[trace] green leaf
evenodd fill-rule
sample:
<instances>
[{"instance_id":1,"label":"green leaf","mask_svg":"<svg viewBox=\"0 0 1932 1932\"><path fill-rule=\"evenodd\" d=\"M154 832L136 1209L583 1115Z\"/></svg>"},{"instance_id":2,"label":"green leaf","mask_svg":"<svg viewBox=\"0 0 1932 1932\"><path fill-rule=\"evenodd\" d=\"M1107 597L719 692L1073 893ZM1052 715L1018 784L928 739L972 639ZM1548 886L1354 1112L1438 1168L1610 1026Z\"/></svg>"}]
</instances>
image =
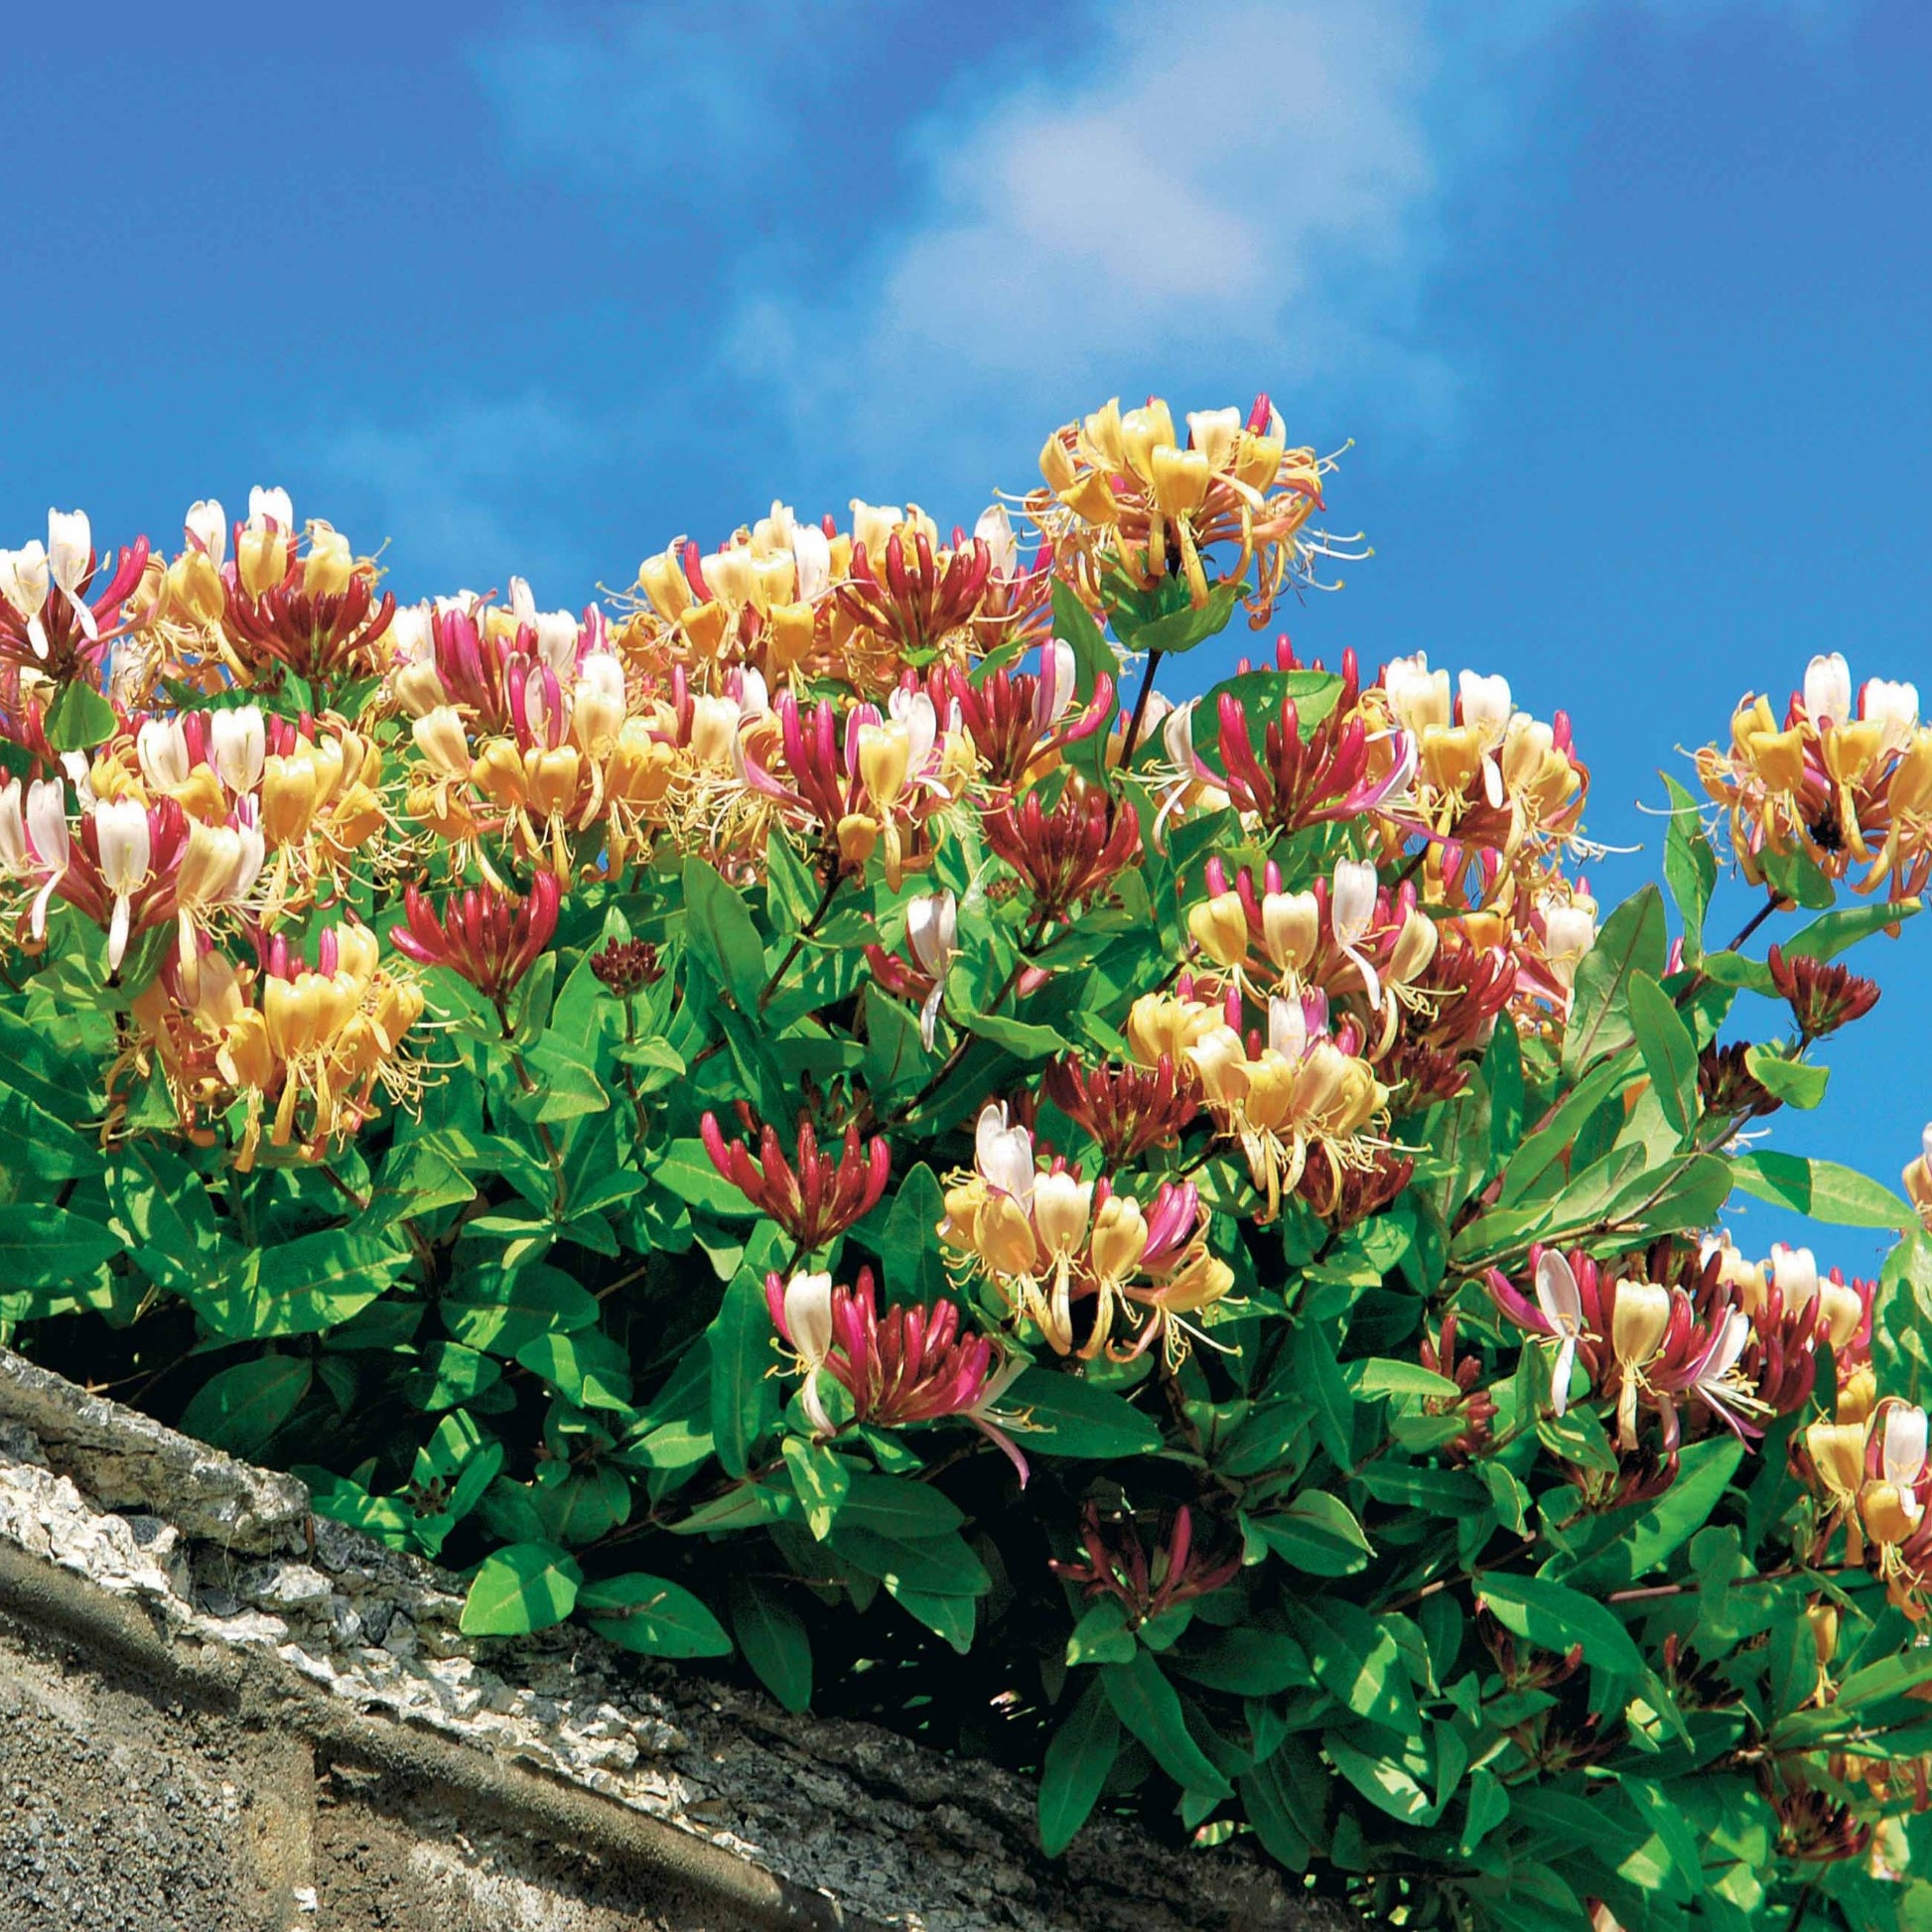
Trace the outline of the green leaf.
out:
<instances>
[{"instance_id":1,"label":"green leaf","mask_svg":"<svg viewBox=\"0 0 1932 1932\"><path fill-rule=\"evenodd\" d=\"M113 1229L65 1208L37 1203L0 1204L0 1285L6 1292L63 1287L90 1274L123 1250L123 1242Z\"/></svg>"},{"instance_id":2,"label":"green leaf","mask_svg":"<svg viewBox=\"0 0 1932 1932\"><path fill-rule=\"evenodd\" d=\"M425 1411L433 1413L466 1404L500 1381L503 1372L500 1361L459 1342L436 1342L425 1351L422 1367L404 1377L403 1387L410 1400Z\"/></svg>"},{"instance_id":3,"label":"green leaf","mask_svg":"<svg viewBox=\"0 0 1932 1932\"><path fill-rule=\"evenodd\" d=\"M1831 911L1808 923L1779 947L1785 959L1803 957L1828 962L1863 939L1916 915L1924 908L1922 898L1913 898L1857 905Z\"/></svg>"},{"instance_id":4,"label":"green leaf","mask_svg":"<svg viewBox=\"0 0 1932 1932\"><path fill-rule=\"evenodd\" d=\"M845 1461L824 1445L796 1436L787 1436L783 1445L783 1457L813 1536L822 1541L829 1537L851 1482L851 1472Z\"/></svg>"},{"instance_id":5,"label":"green leaf","mask_svg":"<svg viewBox=\"0 0 1932 1932\"><path fill-rule=\"evenodd\" d=\"M1189 606L1141 621L1117 605L1112 614L1114 628L1130 650L1173 656L1189 651L1225 630L1245 587L1241 580L1230 579L1211 586L1205 606L1196 608Z\"/></svg>"},{"instance_id":6,"label":"green leaf","mask_svg":"<svg viewBox=\"0 0 1932 1932\"><path fill-rule=\"evenodd\" d=\"M1580 1643L1590 1668L1633 1682L1647 1675L1647 1666L1624 1624L1612 1611L1577 1590L1541 1578L1489 1573L1478 1579L1478 1595L1505 1628L1526 1641L1561 1656Z\"/></svg>"},{"instance_id":7,"label":"green leaf","mask_svg":"<svg viewBox=\"0 0 1932 1932\"><path fill-rule=\"evenodd\" d=\"M701 1139L693 1137L670 1140L649 1178L688 1204L716 1217L738 1219L758 1217L759 1210L713 1164Z\"/></svg>"},{"instance_id":8,"label":"green leaf","mask_svg":"<svg viewBox=\"0 0 1932 1932\"><path fill-rule=\"evenodd\" d=\"M114 732L118 722L112 705L101 694L77 678L62 685L44 718L44 728L49 744L56 753L86 752L106 741Z\"/></svg>"},{"instance_id":9,"label":"green leaf","mask_svg":"<svg viewBox=\"0 0 1932 1932\"><path fill-rule=\"evenodd\" d=\"M1118 1597L1104 1596L1092 1603L1082 1614L1068 1638L1064 1661L1071 1668L1094 1664L1126 1663L1132 1660L1137 1646L1136 1636L1127 1626L1127 1607Z\"/></svg>"},{"instance_id":10,"label":"green leaf","mask_svg":"<svg viewBox=\"0 0 1932 1932\"><path fill-rule=\"evenodd\" d=\"M1237 1627L1219 1632L1203 1650L1190 1655L1176 1653L1169 1658L1170 1667L1210 1688L1247 1698L1269 1697L1314 1683L1307 1649L1289 1632L1251 1627Z\"/></svg>"},{"instance_id":11,"label":"green leaf","mask_svg":"<svg viewBox=\"0 0 1932 1932\"><path fill-rule=\"evenodd\" d=\"M1418 1779L1417 1770L1427 1774L1427 1759L1419 1738L1411 1740L1400 1756L1387 1749L1363 1750L1349 1743L1341 1733L1331 1728L1323 1734L1323 1746L1338 1772L1374 1806L1403 1823L1413 1825L1432 1824L1439 1808ZM1412 1771L1407 1760L1414 1757L1416 1769Z\"/></svg>"},{"instance_id":12,"label":"green leaf","mask_svg":"<svg viewBox=\"0 0 1932 1932\"><path fill-rule=\"evenodd\" d=\"M784 1709L798 1714L810 1708L813 1676L811 1645L804 1625L776 1586L762 1579L733 1578L729 1590L733 1630L740 1648L761 1682Z\"/></svg>"},{"instance_id":13,"label":"green leaf","mask_svg":"<svg viewBox=\"0 0 1932 1932\"><path fill-rule=\"evenodd\" d=\"M1385 1397L1406 1397L1458 1399L1462 1392L1452 1380L1417 1364L1393 1358L1373 1357L1348 1362L1341 1371L1343 1381L1357 1400L1373 1400Z\"/></svg>"},{"instance_id":14,"label":"green leaf","mask_svg":"<svg viewBox=\"0 0 1932 1932\"><path fill-rule=\"evenodd\" d=\"M715 982L741 1012L754 1013L766 978L762 941L739 892L702 859L688 855L683 862L682 881L687 923L687 943Z\"/></svg>"},{"instance_id":15,"label":"green leaf","mask_svg":"<svg viewBox=\"0 0 1932 1932\"><path fill-rule=\"evenodd\" d=\"M1092 699L1099 676L1118 678L1119 662L1089 611L1063 577L1054 577L1051 588L1053 636L1071 646L1075 665L1074 703L1083 706Z\"/></svg>"},{"instance_id":16,"label":"green leaf","mask_svg":"<svg viewBox=\"0 0 1932 1932\"><path fill-rule=\"evenodd\" d=\"M1747 1193L1830 1225L1896 1230L1914 1226L1917 1216L1910 1206L1890 1189L1840 1164L1762 1150L1737 1157L1731 1165L1735 1184Z\"/></svg>"},{"instance_id":17,"label":"green leaf","mask_svg":"<svg viewBox=\"0 0 1932 1932\"><path fill-rule=\"evenodd\" d=\"M1162 1448L1161 1434L1154 1422L1120 1397L1083 1381L1076 1373L1033 1367L1025 1371L1010 1388L1003 1406L1030 1414L1032 1425L1027 1446L1050 1454L1103 1459L1149 1453Z\"/></svg>"},{"instance_id":18,"label":"green leaf","mask_svg":"<svg viewBox=\"0 0 1932 1932\"><path fill-rule=\"evenodd\" d=\"M522 1634L548 1627L568 1618L576 1604L582 1578L581 1568L567 1552L554 1544L533 1541L507 1545L486 1558L474 1577L460 1619L460 1630L469 1635Z\"/></svg>"},{"instance_id":19,"label":"green leaf","mask_svg":"<svg viewBox=\"0 0 1932 1932\"><path fill-rule=\"evenodd\" d=\"M1578 1074L1631 1039L1627 991L1634 974L1643 973L1661 979L1667 960L1668 930L1662 898L1655 886L1647 885L1612 912L1577 970L1571 1014L1564 1032L1563 1067L1566 1074Z\"/></svg>"},{"instance_id":20,"label":"green leaf","mask_svg":"<svg viewBox=\"0 0 1932 1932\"><path fill-rule=\"evenodd\" d=\"M894 1297L909 1303L930 1304L947 1295L948 1287L937 1228L945 1213L943 1189L929 1166L922 1162L914 1166L901 1180L887 1216L879 1250L885 1268L887 1285Z\"/></svg>"},{"instance_id":21,"label":"green leaf","mask_svg":"<svg viewBox=\"0 0 1932 1932\"><path fill-rule=\"evenodd\" d=\"M1783 897L1807 909L1819 910L1832 908L1836 897L1835 887L1808 853L1795 849L1782 853L1764 852L1759 857L1759 866L1766 881Z\"/></svg>"},{"instance_id":22,"label":"green leaf","mask_svg":"<svg viewBox=\"0 0 1932 1932\"><path fill-rule=\"evenodd\" d=\"M1289 1869L1302 1872L1326 1845L1324 1814L1330 1778L1310 1745L1292 1736L1238 1782L1242 1804L1257 1837L1269 1855Z\"/></svg>"},{"instance_id":23,"label":"green leaf","mask_svg":"<svg viewBox=\"0 0 1932 1932\"><path fill-rule=\"evenodd\" d=\"M766 1438L779 1420L778 1386L767 1372L773 1363L773 1330L760 1276L753 1269L741 1269L727 1289L720 1311L706 1333L711 1365L711 1431L719 1459L730 1476L746 1474L753 1447Z\"/></svg>"},{"instance_id":24,"label":"green leaf","mask_svg":"<svg viewBox=\"0 0 1932 1932\"><path fill-rule=\"evenodd\" d=\"M1269 1516L1246 1518L1247 1526L1294 1569L1318 1577L1339 1577L1362 1569L1374 1552L1353 1513L1336 1497L1321 1490L1308 1490L1297 1496L1284 1511Z\"/></svg>"},{"instance_id":25,"label":"green leaf","mask_svg":"<svg viewBox=\"0 0 1932 1932\"><path fill-rule=\"evenodd\" d=\"M1352 1713L1405 1736L1418 1731L1421 1724L1407 1669L1390 1628L1350 1604L1303 1599L1292 1613L1297 1636L1307 1645L1316 1682Z\"/></svg>"},{"instance_id":26,"label":"green leaf","mask_svg":"<svg viewBox=\"0 0 1932 1932\"><path fill-rule=\"evenodd\" d=\"M1288 1383L1311 1408L1318 1441L1338 1467L1348 1467L1353 1459L1354 1401L1338 1367L1332 1342L1319 1324L1305 1316L1292 1328L1287 1347Z\"/></svg>"},{"instance_id":27,"label":"green leaf","mask_svg":"<svg viewBox=\"0 0 1932 1932\"><path fill-rule=\"evenodd\" d=\"M643 1573L633 1573L581 1587L575 1605L594 1631L620 1647L644 1654L673 1658L724 1656L731 1652L733 1643L721 1623L701 1599L678 1584Z\"/></svg>"},{"instance_id":28,"label":"green leaf","mask_svg":"<svg viewBox=\"0 0 1932 1932\"><path fill-rule=\"evenodd\" d=\"M1100 1681L1120 1723L1145 1745L1160 1766L1185 1789L1223 1799L1233 1796L1232 1787L1216 1766L1205 1755L1188 1730L1181 1702L1152 1653L1141 1649L1131 1663L1103 1666Z\"/></svg>"},{"instance_id":29,"label":"green leaf","mask_svg":"<svg viewBox=\"0 0 1932 1932\"><path fill-rule=\"evenodd\" d=\"M888 1537L910 1541L946 1535L960 1528L966 1519L959 1507L931 1483L850 1469L838 1508L839 1521L844 1525L868 1529Z\"/></svg>"},{"instance_id":30,"label":"green leaf","mask_svg":"<svg viewBox=\"0 0 1932 1932\"><path fill-rule=\"evenodd\" d=\"M204 1285L183 1284L181 1291L209 1325L224 1336L252 1338L315 1333L347 1320L387 1291L408 1264L409 1256L381 1231L333 1228L243 1254L223 1278Z\"/></svg>"},{"instance_id":31,"label":"green leaf","mask_svg":"<svg viewBox=\"0 0 1932 1932\"><path fill-rule=\"evenodd\" d=\"M1118 1755L1121 1741L1119 1724L1103 1686L1095 1681L1088 1688L1058 1727L1045 1749L1037 1797L1038 1821L1042 1848L1048 1857L1058 1857L1072 1841L1092 1811Z\"/></svg>"},{"instance_id":32,"label":"green leaf","mask_svg":"<svg viewBox=\"0 0 1932 1932\"><path fill-rule=\"evenodd\" d=\"M1682 1141L1690 1136L1699 1116L1697 1047L1691 1032L1658 982L1643 972L1632 973L1627 986L1628 1020L1655 1094L1668 1122Z\"/></svg>"},{"instance_id":33,"label":"green leaf","mask_svg":"<svg viewBox=\"0 0 1932 1932\"><path fill-rule=\"evenodd\" d=\"M1617 1539L1575 1568L1561 1574L1560 1581L1573 1587L1599 1590L1625 1587L1659 1567L1705 1525L1731 1482L1741 1460L1743 1445L1728 1433L1684 1447L1676 1479L1663 1495L1641 1510Z\"/></svg>"},{"instance_id":34,"label":"green leaf","mask_svg":"<svg viewBox=\"0 0 1932 1932\"><path fill-rule=\"evenodd\" d=\"M966 1543L957 1534L904 1540L841 1523L829 1539L832 1550L897 1590L900 1587L937 1595L980 1596L992 1587L991 1577Z\"/></svg>"},{"instance_id":35,"label":"green leaf","mask_svg":"<svg viewBox=\"0 0 1932 1932\"><path fill-rule=\"evenodd\" d=\"M531 1263L507 1274L492 1268L465 1281L463 1294L439 1303L441 1320L454 1338L468 1346L509 1359L537 1337L551 1332L568 1333L596 1325L600 1308L595 1298L561 1270L544 1263Z\"/></svg>"},{"instance_id":36,"label":"green leaf","mask_svg":"<svg viewBox=\"0 0 1932 1932\"><path fill-rule=\"evenodd\" d=\"M279 1428L290 1418L309 1390L314 1376L311 1362L301 1357L272 1354L217 1372L199 1388L184 1410L179 1423L183 1432L249 1460L258 1458Z\"/></svg>"},{"instance_id":37,"label":"green leaf","mask_svg":"<svg viewBox=\"0 0 1932 1932\"><path fill-rule=\"evenodd\" d=\"M1807 1110L1817 1107L1825 1096L1829 1079L1828 1066L1788 1058L1769 1046L1751 1044L1745 1049L1746 1068L1774 1098L1795 1108Z\"/></svg>"},{"instance_id":38,"label":"green leaf","mask_svg":"<svg viewBox=\"0 0 1932 1932\"><path fill-rule=\"evenodd\" d=\"M515 1360L575 1405L606 1410L626 1410L630 1404L630 1361L624 1348L602 1330L592 1327L570 1332L542 1332L517 1350Z\"/></svg>"},{"instance_id":39,"label":"green leaf","mask_svg":"<svg viewBox=\"0 0 1932 1932\"><path fill-rule=\"evenodd\" d=\"M1698 803L1689 790L1673 777L1663 774L1673 804L1663 860L1666 881L1682 917L1684 933L1683 958L1689 966L1698 966L1704 954L1704 925L1718 876L1718 862L1709 838L1703 830Z\"/></svg>"}]
</instances>

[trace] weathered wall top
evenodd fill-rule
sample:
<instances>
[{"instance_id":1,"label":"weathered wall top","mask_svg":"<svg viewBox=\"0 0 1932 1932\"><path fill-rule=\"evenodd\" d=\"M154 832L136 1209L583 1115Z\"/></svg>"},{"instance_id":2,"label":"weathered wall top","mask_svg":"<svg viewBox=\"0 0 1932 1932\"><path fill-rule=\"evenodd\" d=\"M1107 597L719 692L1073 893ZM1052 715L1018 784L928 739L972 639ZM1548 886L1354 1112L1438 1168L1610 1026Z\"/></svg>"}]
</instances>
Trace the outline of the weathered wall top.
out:
<instances>
[{"instance_id":1,"label":"weathered wall top","mask_svg":"<svg viewBox=\"0 0 1932 1932\"><path fill-rule=\"evenodd\" d=\"M574 1628L511 1641L460 1635L461 1585L310 1512L302 1484L240 1463L0 1350L0 1923L21 1932L308 1926L316 1931L615 1932L617 1927L897 1926L916 1932L1095 1928L1132 1932L1322 1931L1345 1921L1240 1851L1180 1854L1098 1817L1058 1863L1038 1856L1028 1783L988 1765L959 1763L868 1726L788 1716L757 1695L640 1663ZM98 1803L114 1779L126 1784L118 1805Z\"/></svg>"}]
</instances>

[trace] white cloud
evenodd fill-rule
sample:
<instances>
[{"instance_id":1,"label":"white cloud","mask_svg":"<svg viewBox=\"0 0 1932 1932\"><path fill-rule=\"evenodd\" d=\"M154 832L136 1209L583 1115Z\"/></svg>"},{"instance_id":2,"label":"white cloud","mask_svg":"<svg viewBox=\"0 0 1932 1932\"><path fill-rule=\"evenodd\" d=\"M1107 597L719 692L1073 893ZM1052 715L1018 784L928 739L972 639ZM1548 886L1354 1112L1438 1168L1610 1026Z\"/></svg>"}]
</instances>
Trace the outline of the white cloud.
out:
<instances>
[{"instance_id":1,"label":"white cloud","mask_svg":"<svg viewBox=\"0 0 1932 1932\"><path fill-rule=\"evenodd\" d=\"M1423 442L1453 440L1473 370L1443 347L1431 325L1429 294L1450 248L1449 198L1508 161L1585 36L1563 34L1621 7L1643 13L1653 30L1694 33L1738 4L1815 27L1820 0L1489 0L1475 8L1414 0L1144 0L1131 7L1086 0L1083 18L1060 37L1078 66L1010 79L995 62L961 79L904 142L915 219L882 222L857 254L824 259L815 279L778 278L755 251L745 255L727 354L737 376L763 386L803 452L796 488L875 465L882 495L915 487L933 473L1028 482L1036 445L1053 424L1108 397L1163 389L1189 407L1242 402L1264 385L1286 404L1292 435L1338 441L1356 427Z\"/></svg>"}]
</instances>

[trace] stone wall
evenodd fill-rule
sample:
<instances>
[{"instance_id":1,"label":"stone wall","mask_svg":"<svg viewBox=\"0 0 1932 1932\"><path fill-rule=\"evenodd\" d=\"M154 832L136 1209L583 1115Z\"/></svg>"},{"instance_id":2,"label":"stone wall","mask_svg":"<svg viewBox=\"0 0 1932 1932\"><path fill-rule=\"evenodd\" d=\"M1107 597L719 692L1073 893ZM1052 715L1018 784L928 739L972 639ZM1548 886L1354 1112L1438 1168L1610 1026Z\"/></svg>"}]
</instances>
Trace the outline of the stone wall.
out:
<instances>
[{"instance_id":1,"label":"stone wall","mask_svg":"<svg viewBox=\"0 0 1932 1932\"><path fill-rule=\"evenodd\" d=\"M0 1928L12 1932L716 1932L758 1927L1144 1932L1338 1932L1344 1922L1240 1850L1181 1854L1097 1819L1060 1863L1038 1857L1030 1786L989 1766L951 1761L872 1727L790 1717L758 1696L623 1656L576 1628L513 1641L463 1638L455 1580L312 1515L299 1482L240 1464L0 1350Z\"/></svg>"}]
</instances>

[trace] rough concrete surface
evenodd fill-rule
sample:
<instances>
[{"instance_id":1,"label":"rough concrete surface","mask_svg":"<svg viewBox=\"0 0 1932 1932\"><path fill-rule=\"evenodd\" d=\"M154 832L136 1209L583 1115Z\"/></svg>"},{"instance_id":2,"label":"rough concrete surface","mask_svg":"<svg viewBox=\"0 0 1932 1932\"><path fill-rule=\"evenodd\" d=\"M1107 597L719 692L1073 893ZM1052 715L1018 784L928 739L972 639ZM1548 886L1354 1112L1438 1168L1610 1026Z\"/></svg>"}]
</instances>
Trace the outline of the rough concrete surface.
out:
<instances>
[{"instance_id":1,"label":"rough concrete surface","mask_svg":"<svg viewBox=\"0 0 1932 1932\"><path fill-rule=\"evenodd\" d=\"M901 1927L906 1931L1328 1932L1344 1922L1238 1848L1190 1855L1152 1844L1116 1820L1096 1819L1059 1863L1037 1854L1031 1785L989 1765L954 1762L874 1727L790 1717L761 1698L621 1655L574 1627L513 1641L463 1638L456 1581L294 1506L289 1478L256 1471L0 1353L0 1932L728 1932L752 1926Z\"/></svg>"}]
</instances>

